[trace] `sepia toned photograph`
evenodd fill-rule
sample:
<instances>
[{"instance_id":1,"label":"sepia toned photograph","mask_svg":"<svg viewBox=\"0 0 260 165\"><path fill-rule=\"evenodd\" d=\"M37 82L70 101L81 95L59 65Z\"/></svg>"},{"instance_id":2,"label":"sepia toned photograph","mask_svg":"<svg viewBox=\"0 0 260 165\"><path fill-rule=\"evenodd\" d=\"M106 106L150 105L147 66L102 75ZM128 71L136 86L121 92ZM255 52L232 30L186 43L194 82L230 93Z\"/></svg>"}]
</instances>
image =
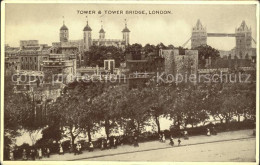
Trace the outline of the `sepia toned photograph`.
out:
<instances>
[{"instance_id":1,"label":"sepia toned photograph","mask_svg":"<svg viewBox=\"0 0 260 165\"><path fill-rule=\"evenodd\" d=\"M145 3L73 2L67 3L62 1L58 3L3 3L1 35L5 37L1 43L1 120L1 163L5 165L19 162L31 164L35 161L45 163L51 162L80 161L106 162L111 161L132 162L230 162L259 163L258 132L259 109L258 105L259 33L259 2L229 3L174 3L153 1Z\"/></svg>"}]
</instances>

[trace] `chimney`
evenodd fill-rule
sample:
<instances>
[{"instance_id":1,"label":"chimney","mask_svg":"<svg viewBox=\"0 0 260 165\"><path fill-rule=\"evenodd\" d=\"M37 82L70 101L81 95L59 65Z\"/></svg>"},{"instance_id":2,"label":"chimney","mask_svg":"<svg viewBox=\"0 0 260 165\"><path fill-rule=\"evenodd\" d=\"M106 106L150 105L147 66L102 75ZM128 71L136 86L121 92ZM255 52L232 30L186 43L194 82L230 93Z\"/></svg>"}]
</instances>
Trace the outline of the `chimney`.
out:
<instances>
[{"instance_id":1,"label":"chimney","mask_svg":"<svg viewBox=\"0 0 260 165\"><path fill-rule=\"evenodd\" d=\"M211 57L209 57L209 59L208 64L210 68L211 66Z\"/></svg>"}]
</instances>

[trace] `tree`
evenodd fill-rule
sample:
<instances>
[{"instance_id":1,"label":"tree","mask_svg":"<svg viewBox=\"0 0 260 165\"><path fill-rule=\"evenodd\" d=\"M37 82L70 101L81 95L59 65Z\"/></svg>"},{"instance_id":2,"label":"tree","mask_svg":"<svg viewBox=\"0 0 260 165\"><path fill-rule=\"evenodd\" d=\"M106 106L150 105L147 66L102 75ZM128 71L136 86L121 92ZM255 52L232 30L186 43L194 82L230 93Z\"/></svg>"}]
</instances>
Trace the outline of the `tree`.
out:
<instances>
[{"instance_id":1,"label":"tree","mask_svg":"<svg viewBox=\"0 0 260 165\"><path fill-rule=\"evenodd\" d=\"M92 100L103 92L104 84L100 83L89 82L85 82L73 82L69 84L65 88L61 97L57 99L54 104L52 112L54 112L58 115L61 127L65 130L65 135L70 136L73 147L74 147L74 141L79 135L79 134L87 132L89 140L91 141L91 132L93 132L97 129L96 125L97 121L96 115L93 106Z\"/></svg>"},{"instance_id":2,"label":"tree","mask_svg":"<svg viewBox=\"0 0 260 165\"><path fill-rule=\"evenodd\" d=\"M183 93L186 97L185 98L185 102L183 108L184 120L184 124L185 128L189 123L193 128L193 126L199 124L197 123L203 122L207 119L209 118L209 117L205 109L204 108L204 100L206 96L206 92L202 90L198 89L194 89L196 90L189 90L185 91L185 94Z\"/></svg>"},{"instance_id":3,"label":"tree","mask_svg":"<svg viewBox=\"0 0 260 165\"><path fill-rule=\"evenodd\" d=\"M186 128L189 123L192 127L193 127L209 118L209 117L205 108L205 104L204 101L207 93L203 90L197 89L192 86L186 85L182 86L178 86L177 88L173 87L170 89L169 96L169 100L165 105L167 110L166 110L170 117L170 118L174 120L174 125L178 130L182 127Z\"/></svg>"},{"instance_id":4,"label":"tree","mask_svg":"<svg viewBox=\"0 0 260 165\"><path fill-rule=\"evenodd\" d=\"M131 54L134 61L135 60L141 60L142 49L142 45L140 44L134 43L136 44L128 45L130 46L126 47L125 54Z\"/></svg>"},{"instance_id":5,"label":"tree","mask_svg":"<svg viewBox=\"0 0 260 165\"><path fill-rule=\"evenodd\" d=\"M137 88L139 89L134 89L130 90L127 92L121 105L122 115L127 121L131 123L132 128L131 129L138 133L142 133L141 132L144 127L144 126L149 125L147 122L150 116L148 113L149 107L149 106L151 99L149 96L150 93L149 92L146 88L141 89Z\"/></svg>"},{"instance_id":6,"label":"tree","mask_svg":"<svg viewBox=\"0 0 260 165\"><path fill-rule=\"evenodd\" d=\"M155 52L156 47L153 45L147 44L143 47L145 54L149 54L150 53Z\"/></svg>"},{"instance_id":7,"label":"tree","mask_svg":"<svg viewBox=\"0 0 260 165\"><path fill-rule=\"evenodd\" d=\"M185 50L189 49L188 48L184 48L180 46L178 48L180 56L181 55L185 55Z\"/></svg>"},{"instance_id":8,"label":"tree","mask_svg":"<svg viewBox=\"0 0 260 165\"><path fill-rule=\"evenodd\" d=\"M240 116L242 116L243 115L246 120L247 116L252 116L254 120L254 118L256 109L255 108L256 103L255 100L256 95L255 94L255 84L247 84L239 83L225 84L225 87L224 85L219 83L215 83L208 86L207 90L208 94L206 100L205 100L207 109L210 114L211 115L215 118L221 119L220 120L220 122L223 123L224 119L228 124L234 116L238 116L238 121L240 121Z\"/></svg>"},{"instance_id":9,"label":"tree","mask_svg":"<svg viewBox=\"0 0 260 165\"><path fill-rule=\"evenodd\" d=\"M101 126L104 126L107 138L109 138L112 128L119 126L117 125L118 121L121 120L122 115L121 117L120 105L126 92L126 87L122 85L114 85L116 86L110 85L105 89L103 93L96 97L93 101L97 114L96 114L101 122Z\"/></svg>"},{"instance_id":10,"label":"tree","mask_svg":"<svg viewBox=\"0 0 260 165\"><path fill-rule=\"evenodd\" d=\"M166 47L169 49L174 49L174 46L171 44Z\"/></svg>"},{"instance_id":11,"label":"tree","mask_svg":"<svg viewBox=\"0 0 260 165\"><path fill-rule=\"evenodd\" d=\"M210 84L205 87L207 91L207 95L204 101L205 101L205 108L209 113L215 120L218 118L222 124L225 117L223 116L223 112L221 112L225 109L222 109L222 105L225 98L223 94L222 96L222 92L223 92L221 87L220 84Z\"/></svg>"},{"instance_id":12,"label":"tree","mask_svg":"<svg viewBox=\"0 0 260 165\"><path fill-rule=\"evenodd\" d=\"M206 59L209 59L210 56L212 61L213 61L220 57L219 51L217 49L210 47L212 46L206 45L204 46L202 45L193 49L198 50L198 60L199 68L204 68L206 63Z\"/></svg>"},{"instance_id":13,"label":"tree","mask_svg":"<svg viewBox=\"0 0 260 165\"><path fill-rule=\"evenodd\" d=\"M123 62L125 58L124 54L122 49L114 46L98 46L94 45L92 46L91 46L89 51L84 53L85 64L88 66L95 67L97 64L99 67L103 67L104 65L104 60L109 59L114 59L115 61L115 66L118 67L120 66L120 62Z\"/></svg>"},{"instance_id":14,"label":"tree","mask_svg":"<svg viewBox=\"0 0 260 165\"><path fill-rule=\"evenodd\" d=\"M36 122L35 110L36 106L36 102L31 96L29 93L18 93L14 92L13 87L13 82L11 81L11 77L5 76L5 80L4 101L4 137L5 141L4 146L5 152L8 152L8 150L14 142L15 138L21 134L17 131L23 129L29 131L30 135L36 130L42 127L43 127L42 123Z\"/></svg>"},{"instance_id":15,"label":"tree","mask_svg":"<svg viewBox=\"0 0 260 165\"><path fill-rule=\"evenodd\" d=\"M150 93L148 97L150 97L151 98L149 108L148 106L150 115L154 118L156 124L157 126L158 132L159 134L161 130L160 127L160 118L163 114L163 116L167 116L168 115L166 110L170 99L171 101L172 99L170 95L170 90L173 90L173 88L168 86L162 85L156 84L158 85L153 84L147 88L148 92Z\"/></svg>"}]
</instances>

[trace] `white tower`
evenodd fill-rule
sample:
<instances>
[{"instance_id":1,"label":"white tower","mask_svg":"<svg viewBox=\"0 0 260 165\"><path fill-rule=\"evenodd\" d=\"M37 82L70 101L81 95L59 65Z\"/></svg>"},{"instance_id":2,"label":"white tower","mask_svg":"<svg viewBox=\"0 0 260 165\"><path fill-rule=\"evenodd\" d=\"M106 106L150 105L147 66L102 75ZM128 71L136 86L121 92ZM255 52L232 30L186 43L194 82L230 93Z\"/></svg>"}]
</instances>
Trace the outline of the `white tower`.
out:
<instances>
[{"instance_id":1,"label":"white tower","mask_svg":"<svg viewBox=\"0 0 260 165\"><path fill-rule=\"evenodd\" d=\"M105 39L105 30L104 32L102 21L101 22L101 28L99 32L99 39Z\"/></svg>"},{"instance_id":2,"label":"white tower","mask_svg":"<svg viewBox=\"0 0 260 165\"><path fill-rule=\"evenodd\" d=\"M125 21L125 27L122 31L123 35L123 39L125 42L126 47L128 44L129 46L129 35L130 31L127 27L126 18Z\"/></svg>"},{"instance_id":3,"label":"white tower","mask_svg":"<svg viewBox=\"0 0 260 165\"><path fill-rule=\"evenodd\" d=\"M88 22L87 20L87 25L84 27L83 32L84 32L83 35L83 44L84 42L83 50L85 51L89 51L89 49L92 44L91 32L92 30L88 24Z\"/></svg>"},{"instance_id":4,"label":"white tower","mask_svg":"<svg viewBox=\"0 0 260 165\"><path fill-rule=\"evenodd\" d=\"M63 25L60 29L60 42L67 42L69 39L69 31L65 24L64 17L63 18Z\"/></svg>"}]
</instances>

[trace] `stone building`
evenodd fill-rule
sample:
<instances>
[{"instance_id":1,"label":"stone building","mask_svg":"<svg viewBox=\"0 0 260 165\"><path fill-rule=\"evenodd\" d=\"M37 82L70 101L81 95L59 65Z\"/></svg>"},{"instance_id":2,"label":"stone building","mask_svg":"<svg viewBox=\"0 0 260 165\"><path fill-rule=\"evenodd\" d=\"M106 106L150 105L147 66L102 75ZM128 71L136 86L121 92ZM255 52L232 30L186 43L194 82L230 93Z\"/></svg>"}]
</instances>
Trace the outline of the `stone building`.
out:
<instances>
[{"instance_id":1,"label":"stone building","mask_svg":"<svg viewBox=\"0 0 260 165\"><path fill-rule=\"evenodd\" d=\"M199 19L198 20L196 24L192 29L191 45L191 48L195 48L202 45L207 45L207 32L206 27L203 27Z\"/></svg>"},{"instance_id":2,"label":"stone building","mask_svg":"<svg viewBox=\"0 0 260 165\"><path fill-rule=\"evenodd\" d=\"M7 45L5 47L5 74L10 74L14 71L16 70L20 70L20 62L18 54L20 50L20 48L18 47L11 47Z\"/></svg>"},{"instance_id":3,"label":"stone building","mask_svg":"<svg viewBox=\"0 0 260 165\"><path fill-rule=\"evenodd\" d=\"M73 55L65 54L50 54L49 59L42 62L41 67L41 72L42 70L45 74L45 81L48 83L56 83L56 81L59 81L66 84L68 82L73 80L75 75L76 75L76 69L77 63L76 65L76 60Z\"/></svg>"},{"instance_id":4,"label":"stone building","mask_svg":"<svg viewBox=\"0 0 260 165\"><path fill-rule=\"evenodd\" d=\"M52 46L48 46L45 44L40 44L39 45L38 40L23 40L21 41L20 42L20 50L18 54L21 67L19 68L22 70L29 70L40 71L41 69L40 67L42 62L45 60L48 60L51 47Z\"/></svg>"},{"instance_id":5,"label":"stone building","mask_svg":"<svg viewBox=\"0 0 260 165\"><path fill-rule=\"evenodd\" d=\"M113 46L118 47L124 49L126 45L130 44L130 36L129 38L130 31L128 28L126 23L125 22L125 27L122 31L123 36L122 39L106 39L105 34L106 33L102 24L99 33L99 38L97 39L92 39L92 30L87 20L87 25L83 28L83 35L82 39L76 40L69 40L69 29L65 24L63 20L63 24L60 30L60 42L55 42L51 45L56 48L61 48L61 47L67 50L68 52L68 48L73 48L73 51L79 52L78 56L80 56L80 60L84 60L83 59L82 55L84 51L89 51L89 49L92 45L103 46Z\"/></svg>"},{"instance_id":6,"label":"stone building","mask_svg":"<svg viewBox=\"0 0 260 165\"><path fill-rule=\"evenodd\" d=\"M60 38L60 42L53 42L52 44L52 48L50 49L50 53L65 54L75 54L75 56L77 60L77 67L81 67L84 62L84 52L89 51L89 49L92 45L101 46L113 46L124 49L126 48L124 47L130 43L129 35L130 31L127 27L127 24L125 24L125 28L122 31L123 36L122 38L124 39L106 39L105 34L106 33L102 24L99 33L99 38L97 39L92 39L92 30L88 22L88 20L86 25L83 29L83 35L82 39L76 40L69 40L69 28L66 26L64 21L63 20L63 25L61 26L59 34Z\"/></svg>"},{"instance_id":7,"label":"stone building","mask_svg":"<svg viewBox=\"0 0 260 165\"><path fill-rule=\"evenodd\" d=\"M235 30L236 38L235 56L236 56L240 59L247 59L252 58L252 56L255 56L255 53L254 53L256 50L252 48L252 35L251 26L249 29L248 27L245 22L246 21L242 21L241 25Z\"/></svg>"},{"instance_id":8,"label":"stone building","mask_svg":"<svg viewBox=\"0 0 260 165\"><path fill-rule=\"evenodd\" d=\"M160 56L164 58L165 64L164 62L165 73L174 75L179 73L180 74L196 74L198 70L198 51L196 50L185 50L185 54L183 55L179 54L179 50L177 49L172 49L168 50L160 50Z\"/></svg>"},{"instance_id":9,"label":"stone building","mask_svg":"<svg viewBox=\"0 0 260 165\"><path fill-rule=\"evenodd\" d=\"M125 46L129 45L129 35L130 31L127 27L127 25L125 22L125 27L122 31L123 37L123 39L106 39L105 36L106 33L103 27L103 25L101 25L101 28L99 32L99 38L97 39L91 39L91 30L86 31L90 34L89 40L93 40L89 43L91 44L86 44L85 51L88 51L90 46L92 45L103 46L114 46L120 48L125 49ZM85 32L86 28L85 26L84 30L84 34Z\"/></svg>"},{"instance_id":10,"label":"stone building","mask_svg":"<svg viewBox=\"0 0 260 165\"><path fill-rule=\"evenodd\" d=\"M126 68L128 69L129 73L136 73L134 72L141 73L158 73L156 72L160 73L164 71L164 66L165 60L162 58L156 58L154 59L136 60L127 60L126 63Z\"/></svg>"}]
</instances>

